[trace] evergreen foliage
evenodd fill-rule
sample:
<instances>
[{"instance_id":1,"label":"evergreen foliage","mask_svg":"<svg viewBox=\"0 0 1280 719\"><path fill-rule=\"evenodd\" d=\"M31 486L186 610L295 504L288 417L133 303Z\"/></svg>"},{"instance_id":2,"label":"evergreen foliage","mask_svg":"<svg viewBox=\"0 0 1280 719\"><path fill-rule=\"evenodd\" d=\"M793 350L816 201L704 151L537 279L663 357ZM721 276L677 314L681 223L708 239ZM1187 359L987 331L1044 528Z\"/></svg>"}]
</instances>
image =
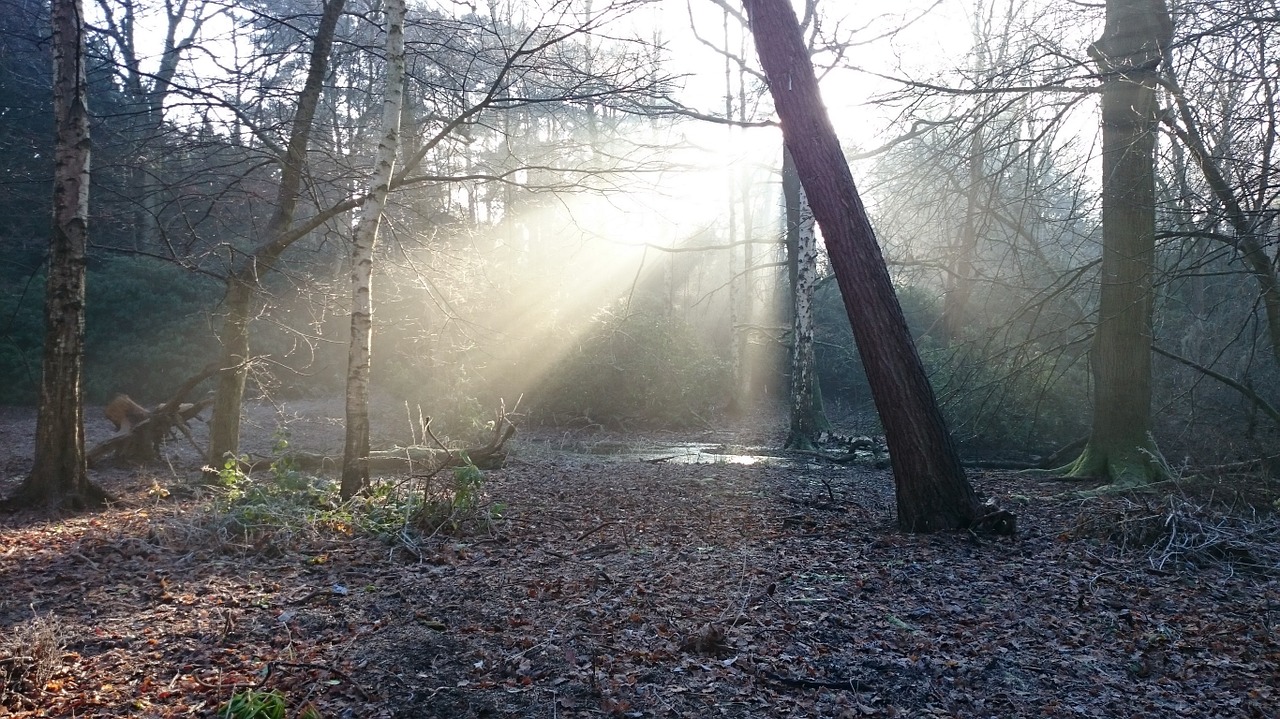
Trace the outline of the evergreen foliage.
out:
<instances>
[{"instance_id":1,"label":"evergreen foliage","mask_svg":"<svg viewBox=\"0 0 1280 719\"><path fill-rule=\"evenodd\" d=\"M724 361L697 338L689 326L677 319L648 312L628 313L609 311L601 313L582 337L569 343L569 351L530 399L537 418L554 422L584 422L612 427L681 427L703 421L728 401L727 372Z\"/></svg>"}]
</instances>

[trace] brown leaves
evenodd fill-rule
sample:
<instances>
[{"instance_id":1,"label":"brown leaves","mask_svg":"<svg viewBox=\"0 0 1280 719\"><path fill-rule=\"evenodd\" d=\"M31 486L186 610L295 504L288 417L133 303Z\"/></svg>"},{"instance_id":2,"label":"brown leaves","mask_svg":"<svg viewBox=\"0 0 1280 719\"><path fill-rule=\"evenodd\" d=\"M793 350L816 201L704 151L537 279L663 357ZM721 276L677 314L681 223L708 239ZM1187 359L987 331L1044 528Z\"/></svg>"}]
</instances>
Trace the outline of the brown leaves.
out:
<instances>
[{"instance_id":1,"label":"brown leaves","mask_svg":"<svg viewBox=\"0 0 1280 719\"><path fill-rule=\"evenodd\" d=\"M728 646L726 632L719 626L705 623L696 633L681 642L680 649L685 652L713 656L724 656L731 653L732 649Z\"/></svg>"},{"instance_id":2,"label":"brown leaves","mask_svg":"<svg viewBox=\"0 0 1280 719\"><path fill-rule=\"evenodd\" d=\"M276 557L220 551L157 528L167 511L116 509L91 518L0 528L0 579L8 591L0 619L7 629L38 615L58 617L68 633L48 680L0 703L12 714L161 717L208 713L239 687L281 691L295 714L309 702L323 715L443 717L513 716L834 717L1011 716L1276 716L1278 707L1280 588L1273 579L1212 569L1190 574L1148 572L1150 564L1103 540L1067 538L1078 509L1051 486L1019 507L1020 538L980 540L966 534L911 537L891 529L892 488L887 475L840 468L811 468L802 476L783 468L563 461L522 463L488 476L488 491L507 506L512 529L503 536L429 540L402 554L371 537L318 531ZM1030 491L1017 477L987 476L977 484L1001 500Z\"/></svg>"}]
</instances>

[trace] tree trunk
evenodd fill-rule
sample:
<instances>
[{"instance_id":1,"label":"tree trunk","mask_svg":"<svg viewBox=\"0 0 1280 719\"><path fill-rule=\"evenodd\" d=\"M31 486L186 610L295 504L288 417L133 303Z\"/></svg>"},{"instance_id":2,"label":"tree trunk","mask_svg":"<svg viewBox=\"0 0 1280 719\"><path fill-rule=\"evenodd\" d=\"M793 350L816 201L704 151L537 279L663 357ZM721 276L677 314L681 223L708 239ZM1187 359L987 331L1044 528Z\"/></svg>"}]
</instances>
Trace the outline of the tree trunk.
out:
<instances>
[{"instance_id":1,"label":"tree trunk","mask_svg":"<svg viewBox=\"0 0 1280 719\"><path fill-rule=\"evenodd\" d=\"M960 463L898 303L886 265L822 101L796 16L787 0L747 0L746 5L758 51L781 122L786 146L791 152L815 216L823 232L885 432L895 477L899 526L906 531L919 532L968 527L977 519L978 504Z\"/></svg>"},{"instance_id":2,"label":"tree trunk","mask_svg":"<svg viewBox=\"0 0 1280 719\"><path fill-rule=\"evenodd\" d=\"M249 351L248 325L259 276L274 269L275 263L293 240L287 233L294 218L313 121L328 70L330 52L337 26L345 5L345 0L326 0L310 58L307 78L301 92L285 156L281 159L281 179L277 190L276 207L266 229L267 241L247 256L229 279L224 302L222 374L217 385L213 416L210 426L209 462L216 470L228 456L238 454L241 407L248 371Z\"/></svg>"},{"instance_id":3,"label":"tree trunk","mask_svg":"<svg viewBox=\"0 0 1280 719\"><path fill-rule=\"evenodd\" d=\"M946 343L950 346L960 340L969 320L969 305L974 279L974 272L979 236L979 222L984 213L982 193L984 183L985 148L984 143L984 119L980 117L978 126L974 128L969 150L968 185L966 189L966 210L962 225L949 262L949 270L944 279L944 296L941 322Z\"/></svg>"},{"instance_id":4,"label":"tree trunk","mask_svg":"<svg viewBox=\"0 0 1280 719\"><path fill-rule=\"evenodd\" d=\"M368 408L371 358L372 316L371 282L374 248L396 156L403 92L405 61L404 32L405 0L386 0L384 7L387 26L387 66L382 124L383 132L377 151L368 199L361 209L362 215L355 232L352 273L353 298L346 403L346 433L340 494L343 499L349 499L369 484L369 438L370 428Z\"/></svg>"},{"instance_id":5,"label":"tree trunk","mask_svg":"<svg viewBox=\"0 0 1280 719\"><path fill-rule=\"evenodd\" d=\"M208 463L215 471L221 468L226 460L238 456L242 399L247 377L249 347L248 324L255 292L253 286L232 277L224 298L224 317L221 339L223 350L221 371L218 376L210 428L210 440Z\"/></svg>"},{"instance_id":6,"label":"tree trunk","mask_svg":"<svg viewBox=\"0 0 1280 719\"><path fill-rule=\"evenodd\" d=\"M1090 357L1096 392L1090 440L1079 458L1065 470L1068 476L1106 477L1119 486L1138 485L1160 477L1164 473L1150 433L1152 311L1152 287L1155 247L1155 187L1154 154L1157 121L1156 72L1173 29L1164 0L1108 0L1104 35L1088 49L1102 76L1103 175L1102 190L1103 250L1099 316Z\"/></svg>"},{"instance_id":7,"label":"tree trunk","mask_svg":"<svg viewBox=\"0 0 1280 719\"><path fill-rule=\"evenodd\" d=\"M813 304L817 279L817 248L814 216L794 170L794 162L784 149L783 168L783 183L787 217L788 259L792 300L792 356L790 404L790 428L785 447L789 449L813 450L819 433L830 428L822 404L821 394L818 386L814 345L814 327Z\"/></svg>"},{"instance_id":8,"label":"tree trunk","mask_svg":"<svg viewBox=\"0 0 1280 719\"><path fill-rule=\"evenodd\" d=\"M745 412L745 365L740 338L744 326L740 311L742 304L742 293L737 263L737 247L739 240L739 224L737 198L739 186L734 177L738 170L731 166L726 177L726 184L729 214L726 257L727 261L728 316L730 336L729 355L731 393L726 411L731 416L736 416ZM734 99L732 67L732 59L729 53L730 15L726 9L723 16L723 39L725 51L724 77L725 81L725 118L730 121L734 116ZM732 138L733 129L728 125L725 130Z\"/></svg>"},{"instance_id":9,"label":"tree trunk","mask_svg":"<svg viewBox=\"0 0 1280 719\"><path fill-rule=\"evenodd\" d=\"M84 18L80 0L53 0L52 9L54 60L54 105L56 134L53 221L45 304L46 328L33 469L10 502L15 506L43 505L49 508L77 510L104 505L109 495L88 480L83 424L82 382L85 298L85 252L87 247L90 149L84 45Z\"/></svg>"}]
</instances>

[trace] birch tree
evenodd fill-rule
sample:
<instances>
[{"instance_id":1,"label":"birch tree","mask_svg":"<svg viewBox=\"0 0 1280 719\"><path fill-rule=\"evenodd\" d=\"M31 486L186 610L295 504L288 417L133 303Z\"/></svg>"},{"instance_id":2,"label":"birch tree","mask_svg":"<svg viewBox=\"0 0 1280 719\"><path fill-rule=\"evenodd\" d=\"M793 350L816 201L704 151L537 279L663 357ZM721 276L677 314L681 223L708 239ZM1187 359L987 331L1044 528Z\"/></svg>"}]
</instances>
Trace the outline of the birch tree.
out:
<instances>
[{"instance_id":1,"label":"birch tree","mask_svg":"<svg viewBox=\"0 0 1280 719\"><path fill-rule=\"evenodd\" d=\"M666 78L649 78L644 68L619 62L592 77L575 61L575 43L632 8L628 2L615 2L588 15L567 11L569 2L554 2L541 18L528 25L513 26L468 12L457 19L434 14L416 30L433 34L419 45L431 48L431 54L410 73L416 92L427 93L436 103L417 122L430 128L411 151L404 151L387 187L392 192L411 187L513 183L523 173L560 177L542 189L579 190L586 179L625 172L632 162L603 155L564 163L511 168L422 166L439 159L452 140L464 146L485 127L480 118L490 113L561 104L592 104L628 113L643 110L642 99L647 101L667 91ZM209 451L210 464L219 464L239 447L240 413L251 357L248 328L261 277L279 270L282 257L294 243L366 204L370 195L344 187L343 177L334 180L314 171L304 175L312 139L317 105L321 97L338 18L342 15L343 0L328 0L311 48L309 65L286 149L265 140L281 168L274 211L257 246L235 252L236 260L224 302L222 375L217 388ZM307 193L314 202L306 216L297 217L304 176L311 191L324 185L332 194ZM320 158L322 148L312 150L312 160L347 159L339 151ZM539 92L525 93L527 83L537 83ZM254 127L255 138L270 134L261 127ZM476 193L467 192L468 202L475 203Z\"/></svg>"},{"instance_id":2,"label":"birch tree","mask_svg":"<svg viewBox=\"0 0 1280 719\"><path fill-rule=\"evenodd\" d=\"M796 175L790 153L784 151L783 182L787 213L788 264L791 276L792 314L792 353L790 391L790 426L785 448L811 450L817 435L830 427L824 411L817 372L814 345L814 297L818 280L817 265L818 253L814 217L803 189Z\"/></svg>"},{"instance_id":3,"label":"birch tree","mask_svg":"<svg viewBox=\"0 0 1280 719\"><path fill-rule=\"evenodd\" d=\"M87 247L91 156L84 42L85 21L80 0L54 0L52 7L55 130L53 212L45 302L45 337L33 469L11 500L14 505L43 505L53 509L83 509L102 505L109 496L88 479L84 439L82 370L83 364L85 295L85 252Z\"/></svg>"},{"instance_id":4,"label":"birch tree","mask_svg":"<svg viewBox=\"0 0 1280 719\"><path fill-rule=\"evenodd\" d=\"M346 399L346 435L340 492L343 499L348 499L368 485L369 477L368 459L370 425L368 412L373 310L371 280L373 264L373 252L392 176L397 147L404 92L405 53L404 40L405 0L386 0L384 6L386 29L386 81L383 102L382 132L377 151L367 199L361 210L361 216L355 232L352 262L352 293L351 328Z\"/></svg>"}]
</instances>

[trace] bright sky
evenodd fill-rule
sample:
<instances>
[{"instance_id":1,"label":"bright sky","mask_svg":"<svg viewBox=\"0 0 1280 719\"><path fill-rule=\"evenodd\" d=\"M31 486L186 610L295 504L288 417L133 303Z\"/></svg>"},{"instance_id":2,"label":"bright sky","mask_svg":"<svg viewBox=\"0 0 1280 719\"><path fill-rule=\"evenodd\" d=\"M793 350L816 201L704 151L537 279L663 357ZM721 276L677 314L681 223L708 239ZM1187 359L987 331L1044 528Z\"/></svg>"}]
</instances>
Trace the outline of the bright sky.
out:
<instances>
[{"instance_id":1,"label":"bright sky","mask_svg":"<svg viewBox=\"0 0 1280 719\"><path fill-rule=\"evenodd\" d=\"M875 75L902 77L905 71L913 75L936 72L938 68L964 62L972 33L956 29L970 27L967 0L904 0L894 3L892 12L871 3L855 3L848 0L820 0L823 30L858 43L842 61L849 69L833 70L822 79L823 96L838 133L856 146L874 146L887 127L890 112L870 103L877 95L895 89L896 84ZM659 22L672 53L673 67L687 76L682 102L706 112L723 114L725 89L724 60L701 40L724 45L724 12L710 0L662 0L652 13L655 22ZM731 19L728 41L735 54L744 50L752 68L759 65L748 33L742 45L742 34L748 32Z\"/></svg>"}]
</instances>

